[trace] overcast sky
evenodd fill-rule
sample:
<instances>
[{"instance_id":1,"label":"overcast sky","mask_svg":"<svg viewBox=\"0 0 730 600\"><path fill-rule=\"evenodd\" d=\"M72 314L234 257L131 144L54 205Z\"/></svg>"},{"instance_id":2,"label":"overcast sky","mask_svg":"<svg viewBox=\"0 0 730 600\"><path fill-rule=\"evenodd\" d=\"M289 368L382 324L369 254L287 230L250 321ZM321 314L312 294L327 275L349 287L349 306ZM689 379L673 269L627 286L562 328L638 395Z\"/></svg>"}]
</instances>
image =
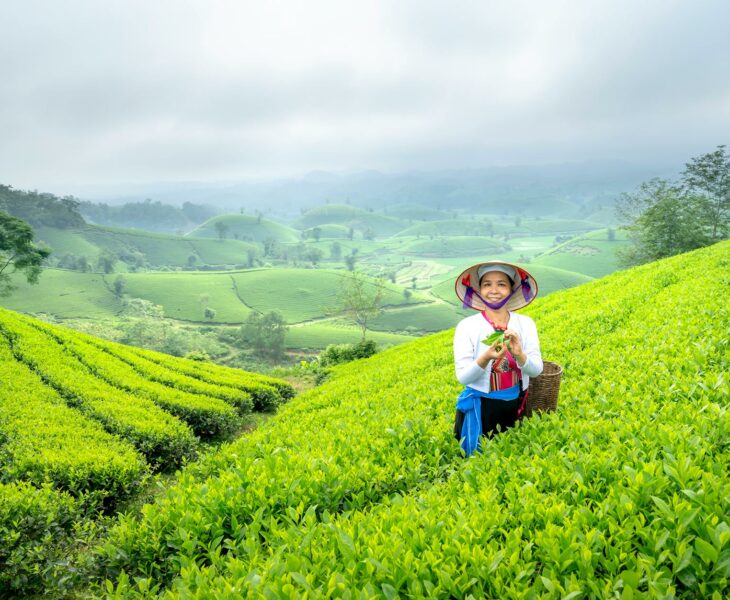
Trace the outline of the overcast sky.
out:
<instances>
[{"instance_id":1,"label":"overcast sky","mask_svg":"<svg viewBox=\"0 0 730 600\"><path fill-rule=\"evenodd\" d=\"M0 0L0 183L58 193L77 193L86 186L173 181L227 181L303 174L310 170L425 170L604 159L683 165L689 158L730 141L730 2L723 0L442 1L310 1Z\"/></svg>"}]
</instances>

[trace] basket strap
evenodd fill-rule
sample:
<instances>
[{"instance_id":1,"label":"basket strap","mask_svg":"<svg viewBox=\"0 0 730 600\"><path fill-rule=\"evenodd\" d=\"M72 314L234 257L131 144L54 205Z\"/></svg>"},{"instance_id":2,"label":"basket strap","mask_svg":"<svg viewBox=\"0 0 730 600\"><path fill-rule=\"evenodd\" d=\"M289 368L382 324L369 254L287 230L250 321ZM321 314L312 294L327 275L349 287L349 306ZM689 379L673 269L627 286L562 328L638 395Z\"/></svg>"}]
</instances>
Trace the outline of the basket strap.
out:
<instances>
[{"instance_id":1,"label":"basket strap","mask_svg":"<svg viewBox=\"0 0 730 600\"><path fill-rule=\"evenodd\" d=\"M529 387L528 389L524 391L523 399L517 412L517 417L518 419L522 417L525 411L527 400L527 398L529 394ZM520 380L520 387L522 383Z\"/></svg>"}]
</instances>

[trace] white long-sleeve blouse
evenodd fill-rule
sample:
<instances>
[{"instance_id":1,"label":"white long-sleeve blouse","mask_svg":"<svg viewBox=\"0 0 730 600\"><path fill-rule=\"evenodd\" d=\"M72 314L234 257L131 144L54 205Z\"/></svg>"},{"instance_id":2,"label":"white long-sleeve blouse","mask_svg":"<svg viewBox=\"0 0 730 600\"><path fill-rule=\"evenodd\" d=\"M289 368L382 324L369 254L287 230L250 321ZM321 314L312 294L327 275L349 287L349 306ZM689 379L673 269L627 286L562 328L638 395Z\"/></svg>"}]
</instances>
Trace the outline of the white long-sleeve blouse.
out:
<instances>
[{"instance_id":1,"label":"white long-sleeve blouse","mask_svg":"<svg viewBox=\"0 0 730 600\"><path fill-rule=\"evenodd\" d=\"M480 342L496 331L480 312L460 321L456 328L454 338L454 356L456 376L459 382L476 390L488 393L492 364L490 360L484 370L476 363L476 359L487 347ZM515 331L519 336L522 348L526 356L526 363L521 367L522 375L522 386L525 390L529 383L529 378L538 376L543 371L543 362L540 350L537 331L534 321L529 317L510 311L507 328Z\"/></svg>"}]
</instances>

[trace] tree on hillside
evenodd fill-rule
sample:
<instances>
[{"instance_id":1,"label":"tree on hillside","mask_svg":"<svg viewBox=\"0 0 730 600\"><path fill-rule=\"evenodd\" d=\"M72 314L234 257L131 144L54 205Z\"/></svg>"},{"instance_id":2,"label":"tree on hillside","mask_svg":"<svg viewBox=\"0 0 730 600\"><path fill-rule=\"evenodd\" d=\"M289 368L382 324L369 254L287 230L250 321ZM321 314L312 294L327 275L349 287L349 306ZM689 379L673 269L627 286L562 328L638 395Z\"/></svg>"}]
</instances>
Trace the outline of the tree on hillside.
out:
<instances>
[{"instance_id":1,"label":"tree on hillside","mask_svg":"<svg viewBox=\"0 0 730 600\"><path fill-rule=\"evenodd\" d=\"M303 257L311 263L313 267L316 267L322 259L325 253L320 249L315 247L310 247L304 252Z\"/></svg>"},{"instance_id":2,"label":"tree on hillside","mask_svg":"<svg viewBox=\"0 0 730 600\"><path fill-rule=\"evenodd\" d=\"M708 223L710 231L709 235L711 243L727 238L729 233L730 203L730 156L725 145L719 145L715 151L691 159L686 165L682 177L682 181L686 194L697 197L697 201L706 213L705 219Z\"/></svg>"},{"instance_id":3,"label":"tree on hillside","mask_svg":"<svg viewBox=\"0 0 730 600\"><path fill-rule=\"evenodd\" d=\"M640 264L700 248L729 237L728 208L730 201L730 157L722 145L716 151L694 158L688 163L680 181L675 183L656 178L641 184L637 192L623 194L616 207L617 216L626 228L631 245L618 253L620 262L625 266Z\"/></svg>"},{"instance_id":4,"label":"tree on hillside","mask_svg":"<svg viewBox=\"0 0 730 600\"><path fill-rule=\"evenodd\" d=\"M24 273L27 281L32 284L37 283L43 262L51 253L50 248L38 246L33 243L33 230L29 224L0 210L0 297L8 294L15 288L11 283L11 275L16 272Z\"/></svg>"},{"instance_id":5,"label":"tree on hillside","mask_svg":"<svg viewBox=\"0 0 730 600\"><path fill-rule=\"evenodd\" d=\"M336 241L331 244L330 249L330 255L333 260L338 260L341 258L342 250L341 244Z\"/></svg>"},{"instance_id":6,"label":"tree on hillside","mask_svg":"<svg viewBox=\"0 0 730 600\"><path fill-rule=\"evenodd\" d=\"M218 234L220 240L224 240L229 229L228 225L222 221L217 221L214 226Z\"/></svg>"},{"instance_id":7,"label":"tree on hillside","mask_svg":"<svg viewBox=\"0 0 730 600\"><path fill-rule=\"evenodd\" d=\"M345 256L344 260L348 271L354 271L355 268L356 258L355 254L352 254Z\"/></svg>"},{"instance_id":8,"label":"tree on hillside","mask_svg":"<svg viewBox=\"0 0 730 600\"><path fill-rule=\"evenodd\" d=\"M126 282L127 284L126 278L122 275L118 275L115 279L113 283L113 288L114 294L118 297L122 296L126 287Z\"/></svg>"},{"instance_id":9,"label":"tree on hillside","mask_svg":"<svg viewBox=\"0 0 730 600\"><path fill-rule=\"evenodd\" d=\"M284 354L284 346L286 334L289 328L280 312L272 311L265 314L253 312L249 314L246 320L239 330L239 341L243 346L252 348L260 354L275 359L280 359Z\"/></svg>"},{"instance_id":10,"label":"tree on hillside","mask_svg":"<svg viewBox=\"0 0 730 600\"><path fill-rule=\"evenodd\" d=\"M339 292L336 297L336 305L331 312L338 313L343 313L362 329L362 340L365 340L368 324L382 312L381 304L384 288L382 281L371 282L364 274L354 271L348 276L343 278L343 283Z\"/></svg>"},{"instance_id":11,"label":"tree on hillside","mask_svg":"<svg viewBox=\"0 0 730 600\"><path fill-rule=\"evenodd\" d=\"M618 252L619 262L625 266L637 265L667 257L701 247L708 242L704 224L698 218L702 212L695 203L688 202L682 196L680 188L663 179L656 178L640 184L638 192L623 194L617 206L617 216L625 223L631 245Z\"/></svg>"},{"instance_id":12,"label":"tree on hillside","mask_svg":"<svg viewBox=\"0 0 730 600\"><path fill-rule=\"evenodd\" d=\"M85 226L85 221L78 211L80 202L72 196L60 198L48 193L28 192L13 189L12 187L0 184L0 209L10 215L23 220L33 227L47 226L57 228L71 228Z\"/></svg>"},{"instance_id":13,"label":"tree on hillside","mask_svg":"<svg viewBox=\"0 0 730 600\"><path fill-rule=\"evenodd\" d=\"M255 262L257 255L257 251L255 247L250 247L246 249L247 257L247 266L250 268L254 268Z\"/></svg>"},{"instance_id":14,"label":"tree on hillside","mask_svg":"<svg viewBox=\"0 0 730 600\"><path fill-rule=\"evenodd\" d=\"M99 257L97 261L97 268L106 274L110 274L114 271L116 262L118 261L117 257L108 250L102 253Z\"/></svg>"},{"instance_id":15,"label":"tree on hillside","mask_svg":"<svg viewBox=\"0 0 730 600\"><path fill-rule=\"evenodd\" d=\"M88 272L93 270L88 258L84 255L80 256L76 257L74 266L73 267L74 270L82 272Z\"/></svg>"},{"instance_id":16,"label":"tree on hillside","mask_svg":"<svg viewBox=\"0 0 730 600\"><path fill-rule=\"evenodd\" d=\"M264 256L275 256L277 252L278 243L276 239L272 237L268 237L263 241L264 249Z\"/></svg>"}]
</instances>

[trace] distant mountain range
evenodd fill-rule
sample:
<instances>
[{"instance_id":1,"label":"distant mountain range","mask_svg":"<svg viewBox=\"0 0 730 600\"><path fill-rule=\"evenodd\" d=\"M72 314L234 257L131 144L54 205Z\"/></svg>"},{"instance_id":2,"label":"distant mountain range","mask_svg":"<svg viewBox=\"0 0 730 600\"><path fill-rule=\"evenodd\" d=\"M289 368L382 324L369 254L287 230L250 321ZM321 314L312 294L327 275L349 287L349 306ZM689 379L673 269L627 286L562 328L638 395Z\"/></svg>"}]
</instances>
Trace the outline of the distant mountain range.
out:
<instances>
[{"instance_id":1,"label":"distant mountain range","mask_svg":"<svg viewBox=\"0 0 730 600\"><path fill-rule=\"evenodd\" d=\"M570 217L576 217L576 208L588 215L614 202L621 192L632 191L643 181L656 177L673 178L679 173L679 168L641 166L616 161L425 172L385 173L374 171L351 173L312 172L302 177L264 181L215 183L193 182L171 182L109 188L90 188L79 196L84 200L117 204L147 199L180 206L185 202L215 206L223 212L260 212L290 220L299 217L304 210L328 203L380 210L395 204L416 204L438 210L457 209L471 209L478 212Z\"/></svg>"}]
</instances>

